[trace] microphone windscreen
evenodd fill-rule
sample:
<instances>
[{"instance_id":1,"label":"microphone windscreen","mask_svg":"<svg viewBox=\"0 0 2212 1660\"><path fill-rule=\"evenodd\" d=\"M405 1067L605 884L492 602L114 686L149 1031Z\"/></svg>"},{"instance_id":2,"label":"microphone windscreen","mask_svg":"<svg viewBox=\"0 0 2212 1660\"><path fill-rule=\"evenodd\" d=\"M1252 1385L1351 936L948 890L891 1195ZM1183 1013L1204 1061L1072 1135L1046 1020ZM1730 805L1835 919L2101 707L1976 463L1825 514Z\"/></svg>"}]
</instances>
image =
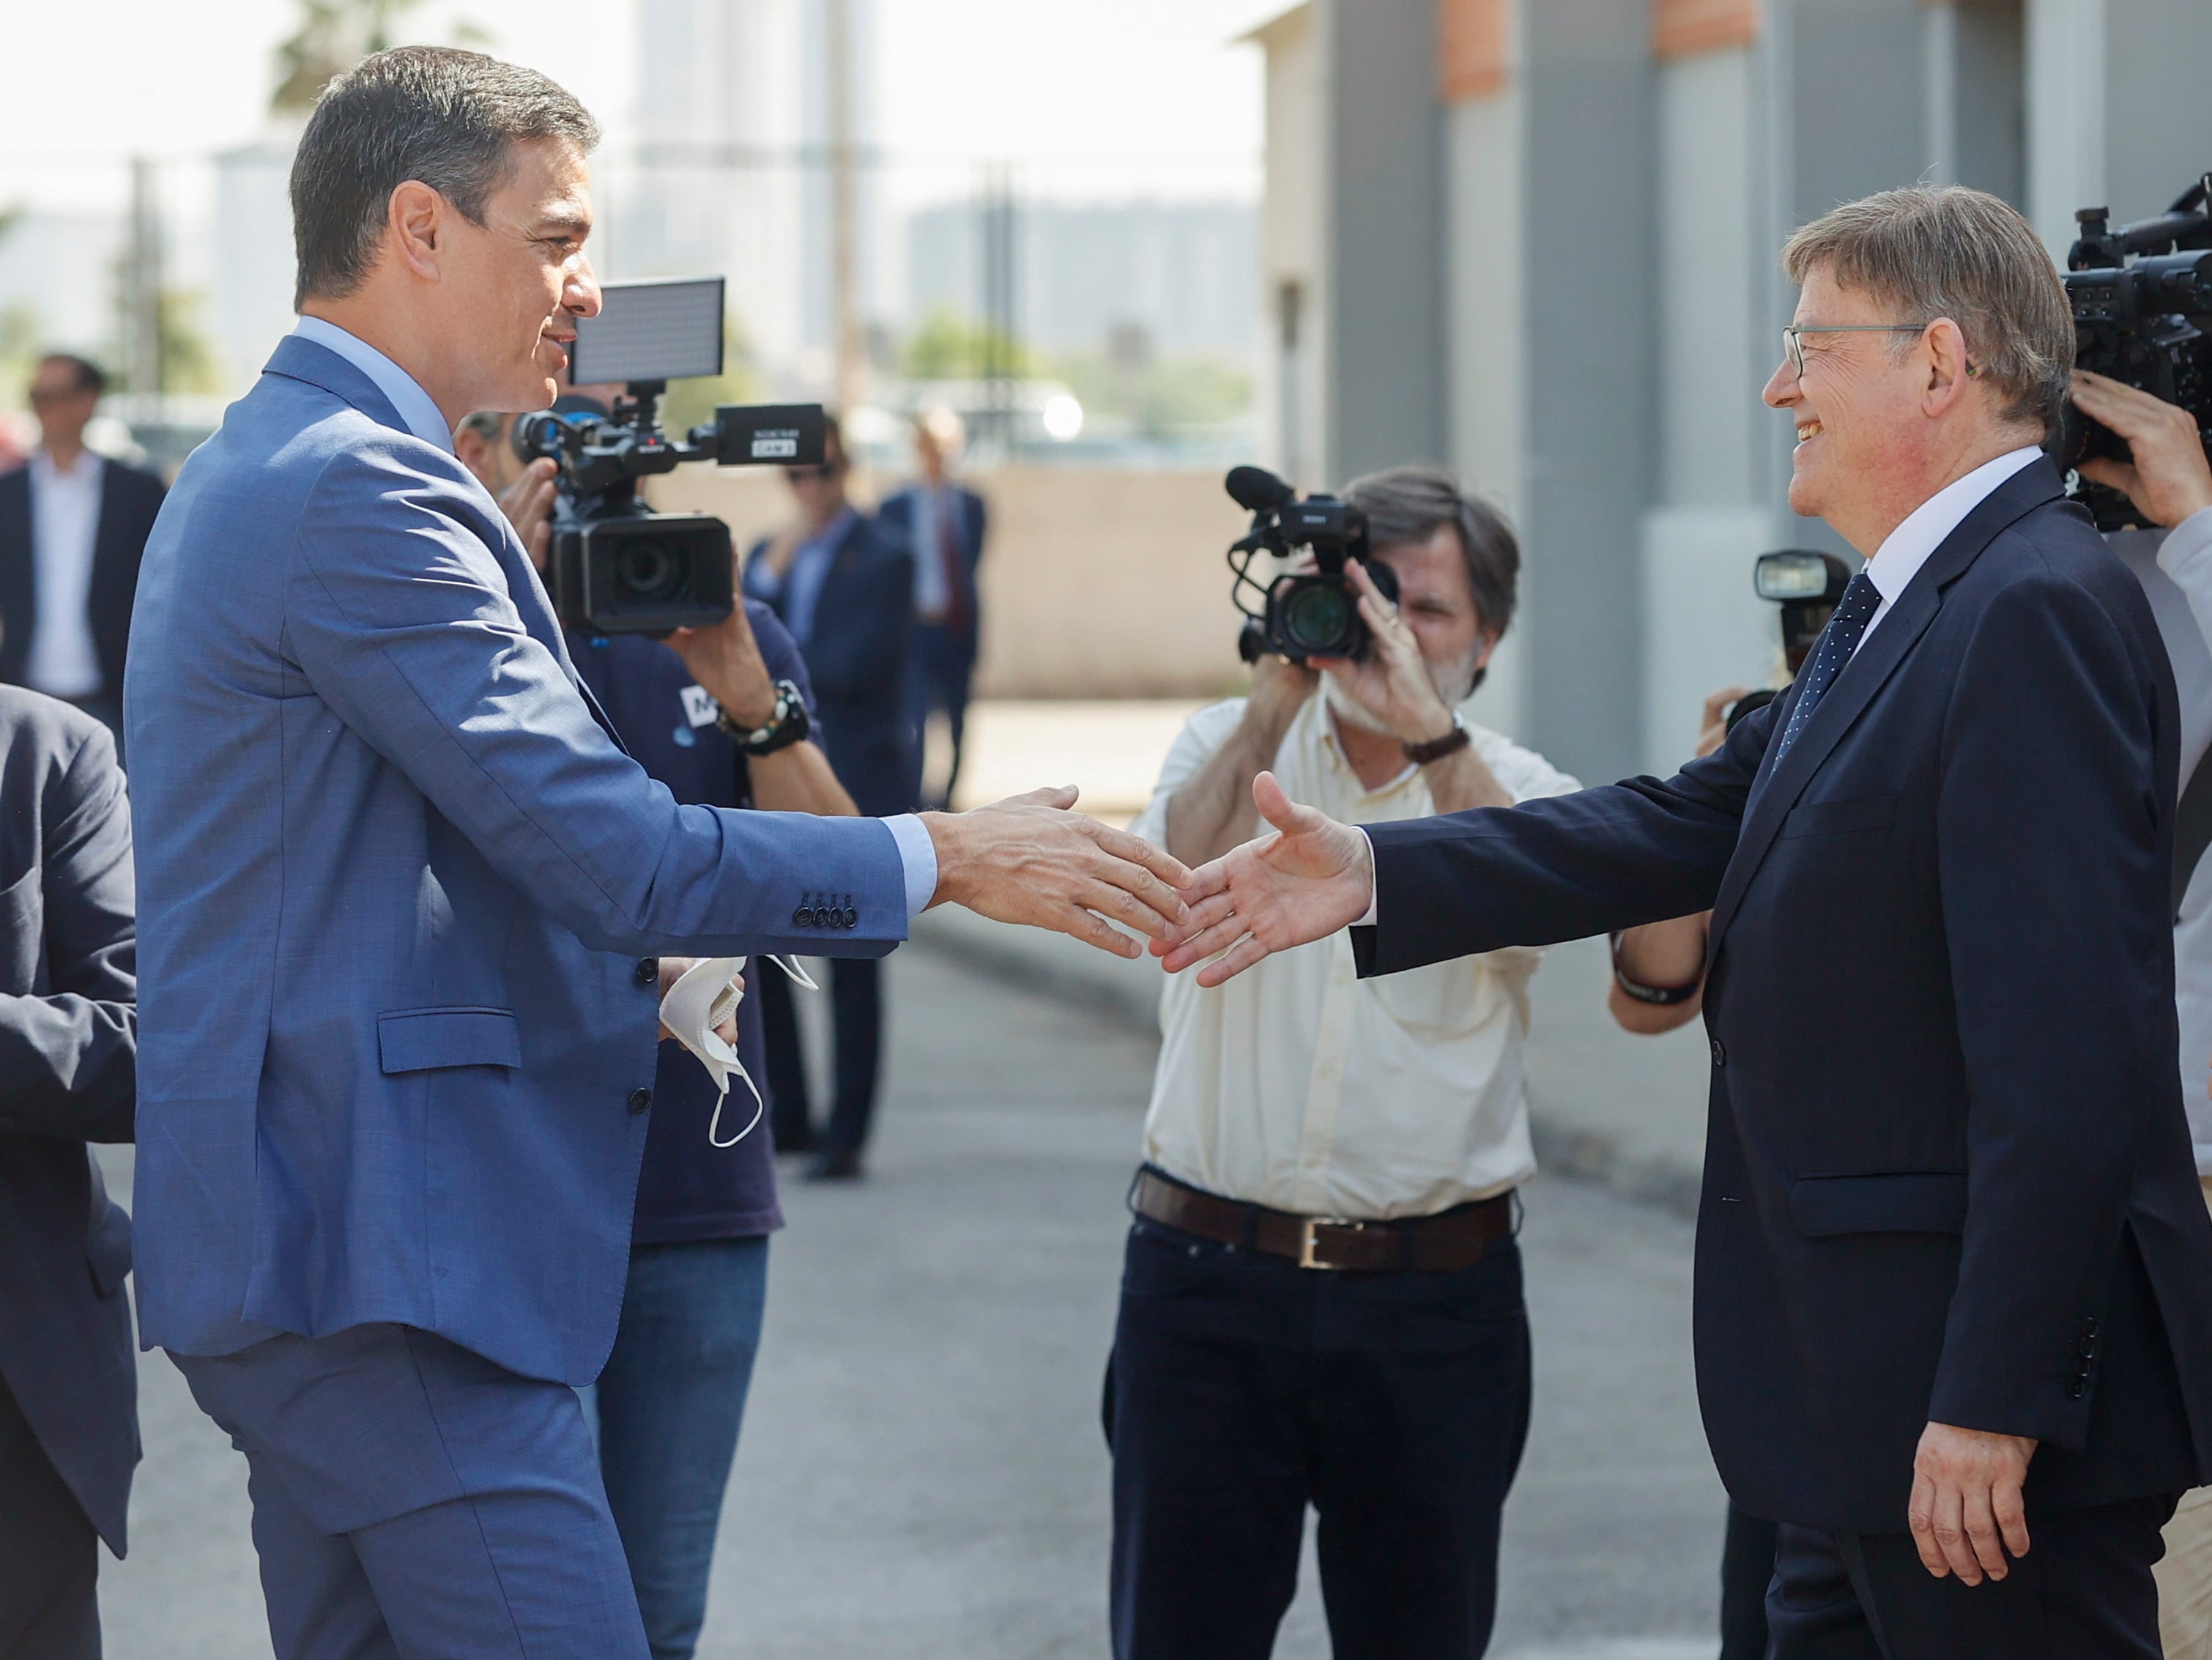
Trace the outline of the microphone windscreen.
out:
<instances>
[{"instance_id":1,"label":"microphone windscreen","mask_svg":"<svg viewBox=\"0 0 2212 1660\"><path fill-rule=\"evenodd\" d=\"M1242 465L1230 470L1224 484L1232 499L1249 511L1260 512L1279 506L1294 497L1294 488L1273 473L1255 465Z\"/></svg>"}]
</instances>

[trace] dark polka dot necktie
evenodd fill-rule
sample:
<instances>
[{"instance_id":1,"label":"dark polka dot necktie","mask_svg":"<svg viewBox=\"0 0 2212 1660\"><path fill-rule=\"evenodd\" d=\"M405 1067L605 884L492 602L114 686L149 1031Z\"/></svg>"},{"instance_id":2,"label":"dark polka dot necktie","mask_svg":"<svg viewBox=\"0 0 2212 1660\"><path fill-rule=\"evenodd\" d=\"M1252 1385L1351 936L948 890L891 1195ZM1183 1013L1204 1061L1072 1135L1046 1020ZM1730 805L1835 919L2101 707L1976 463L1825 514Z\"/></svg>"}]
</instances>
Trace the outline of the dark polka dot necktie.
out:
<instances>
[{"instance_id":1,"label":"dark polka dot necktie","mask_svg":"<svg viewBox=\"0 0 2212 1660\"><path fill-rule=\"evenodd\" d=\"M1781 739L1775 759L1778 765L1799 736L1838 674L1855 652L1881 602L1881 593L1863 570L1852 576L1818 644L1802 689Z\"/></svg>"}]
</instances>

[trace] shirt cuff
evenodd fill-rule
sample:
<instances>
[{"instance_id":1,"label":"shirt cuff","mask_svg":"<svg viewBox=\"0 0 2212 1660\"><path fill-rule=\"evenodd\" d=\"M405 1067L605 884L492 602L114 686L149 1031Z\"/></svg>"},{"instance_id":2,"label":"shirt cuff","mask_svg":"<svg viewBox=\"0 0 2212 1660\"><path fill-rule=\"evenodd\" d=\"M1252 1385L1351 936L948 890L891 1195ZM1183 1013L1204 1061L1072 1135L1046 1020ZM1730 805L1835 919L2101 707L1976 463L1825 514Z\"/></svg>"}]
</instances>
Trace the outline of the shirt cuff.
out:
<instances>
[{"instance_id":1,"label":"shirt cuff","mask_svg":"<svg viewBox=\"0 0 2212 1660\"><path fill-rule=\"evenodd\" d=\"M2165 535L2155 557L2160 569L2179 582L2183 578L2182 568L2196 562L2212 549L2212 507L2192 514Z\"/></svg>"},{"instance_id":2,"label":"shirt cuff","mask_svg":"<svg viewBox=\"0 0 2212 1660\"><path fill-rule=\"evenodd\" d=\"M908 921L927 908L934 898L939 879L938 860L929 833L916 815L908 814L886 818L881 821L895 838L903 866Z\"/></svg>"},{"instance_id":3,"label":"shirt cuff","mask_svg":"<svg viewBox=\"0 0 2212 1660\"><path fill-rule=\"evenodd\" d=\"M1376 925L1379 903L1379 885L1370 878L1370 903L1355 927L1373 927ZM1371 873L1374 866L1374 849L1371 837L1364 829L1355 826L1367 844Z\"/></svg>"}]
</instances>

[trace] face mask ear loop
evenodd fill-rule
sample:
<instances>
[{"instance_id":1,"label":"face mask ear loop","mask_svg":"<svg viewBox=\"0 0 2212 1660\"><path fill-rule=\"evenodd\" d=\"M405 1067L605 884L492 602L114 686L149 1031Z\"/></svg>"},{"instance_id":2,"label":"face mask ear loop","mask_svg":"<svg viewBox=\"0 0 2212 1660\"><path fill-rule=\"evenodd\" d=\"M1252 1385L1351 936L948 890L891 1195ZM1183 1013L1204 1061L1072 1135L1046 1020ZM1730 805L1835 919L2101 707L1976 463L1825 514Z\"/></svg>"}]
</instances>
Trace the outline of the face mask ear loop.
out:
<instances>
[{"instance_id":1,"label":"face mask ear loop","mask_svg":"<svg viewBox=\"0 0 2212 1660\"><path fill-rule=\"evenodd\" d=\"M735 1146L750 1134L760 1124L764 1110L764 1101L757 1085L741 1064L732 1062L732 1068L755 1097L756 1109L752 1117L742 1130L726 1141L720 1140L717 1134L720 1112L727 1098L726 1091L720 1095L710 1120L708 1133L710 1146L718 1149L725 1149Z\"/></svg>"},{"instance_id":2,"label":"face mask ear loop","mask_svg":"<svg viewBox=\"0 0 2212 1660\"><path fill-rule=\"evenodd\" d=\"M796 958L786 956L774 956L769 958L791 979L808 989L817 991L822 988L811 978Z\"/></svg>"}]
</instances>

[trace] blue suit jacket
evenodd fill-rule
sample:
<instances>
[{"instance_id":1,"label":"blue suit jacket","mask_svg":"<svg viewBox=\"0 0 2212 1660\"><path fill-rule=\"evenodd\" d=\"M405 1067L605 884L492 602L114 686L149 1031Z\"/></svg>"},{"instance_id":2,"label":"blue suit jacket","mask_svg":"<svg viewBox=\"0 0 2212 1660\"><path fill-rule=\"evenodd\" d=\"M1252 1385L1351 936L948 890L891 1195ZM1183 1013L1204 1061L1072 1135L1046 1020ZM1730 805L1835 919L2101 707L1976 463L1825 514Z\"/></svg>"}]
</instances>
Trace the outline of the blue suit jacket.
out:
<instances>
[{"instance_id":1,"label":"blue suit jacket","mask_svg":"<svg viewBox=\"0 0 2212 1660\"><path fill-rule=\"evenodd\" d=\"M2212 1241L2178 1089L2169 896L2179 718L2170 671L2141 589L2039 460L1998 488L1936 552L1847 666L1779 765L1767 744L1795 708L1795 690L1741 724L1721 751L1664 782L1648 778L1514 808L1374 827L1380 926L1354 935L1365 971L1387 972L1510 943L1548 943L1713 908L1705 1013L1714 1061L1696 1279L1698 1378L1717 1466L1733 1496L1756 1514L1840 1531L1903 1532L1916 1443L1928 1420L2039 1438L2026 1492L2032 1511L2181 1492L2212 1470Z\"/></svg>"},{"instance_id":2,"label":"blue suit jacket","mask_svg":"<svg viewBox=\"0 0 2212 1660\"><path fill-rule=\"evenodd\" d=\"M87 1142L128 1142L132 1136L135 1040L131 846L125 785L106 727L64 703L15 688L0 688L0 1371L40 1444L111 1549L123 1554L128 1492L139 1453L131 1315L123 1284L131 1265L130 1219L107 1196Z\"/></svg>"},{"instance_id":3,"label":"blue suit jacket","mask_svg":"<svg viewBox=\"0 0 2212 1660\"><path fill-rule=\"evenodd\" d=\"M965 642L972 654L980 634L979 569L988 532L988 508L981 496L958 483L948 483L956 502L957 546L964 578L963 594L967 608L968 623L964 632ZM879 524L917 558L922 557L921 545L915 529L915 519L921 502L921 484L908 485L883 500L877 513Z\"/></svg>"},{"instance_id":4,"label":"blue suit jacket","mask_svg":"<svg viewBox=\"0 0 2212 1660\"><path fill-rule=\"evenodd\" d=\"M910 554L868 518L856 512L834 554L814 611L812 636L801 643L821 716L825 750L833 769L863 814L883 816L909 812L915 807L920 774L905 709L905 672L912 623L913 566ZM787 624L788 586L767 602ZM757 544L748 559L749 571L767 544Z\"/></svg>"},{"instance_id":5,"label":"blue suit jacket","mask_svg":"<svg viewBox=\"0 0 2212 1660\"><path fill-rule=\"evenodd\" d=\"M294 336L179 477L146 551L126 685L143 965L137 1213L143 1337L186 1353L227 1353L278 1331L319 1335L373 1321L423 1327L523 1374L580 1383L595 1377L611 1343L624 1280L657 1024L651 953L883 953L906 932L903 874L895 841L882 824L681 806L618 749L587 704L542 587L494 502L451 455L409 435L371 381L331 352ZM831 933L798 922L807 894L851 893L859 924Z\"/></svg>"}]
</instances>

